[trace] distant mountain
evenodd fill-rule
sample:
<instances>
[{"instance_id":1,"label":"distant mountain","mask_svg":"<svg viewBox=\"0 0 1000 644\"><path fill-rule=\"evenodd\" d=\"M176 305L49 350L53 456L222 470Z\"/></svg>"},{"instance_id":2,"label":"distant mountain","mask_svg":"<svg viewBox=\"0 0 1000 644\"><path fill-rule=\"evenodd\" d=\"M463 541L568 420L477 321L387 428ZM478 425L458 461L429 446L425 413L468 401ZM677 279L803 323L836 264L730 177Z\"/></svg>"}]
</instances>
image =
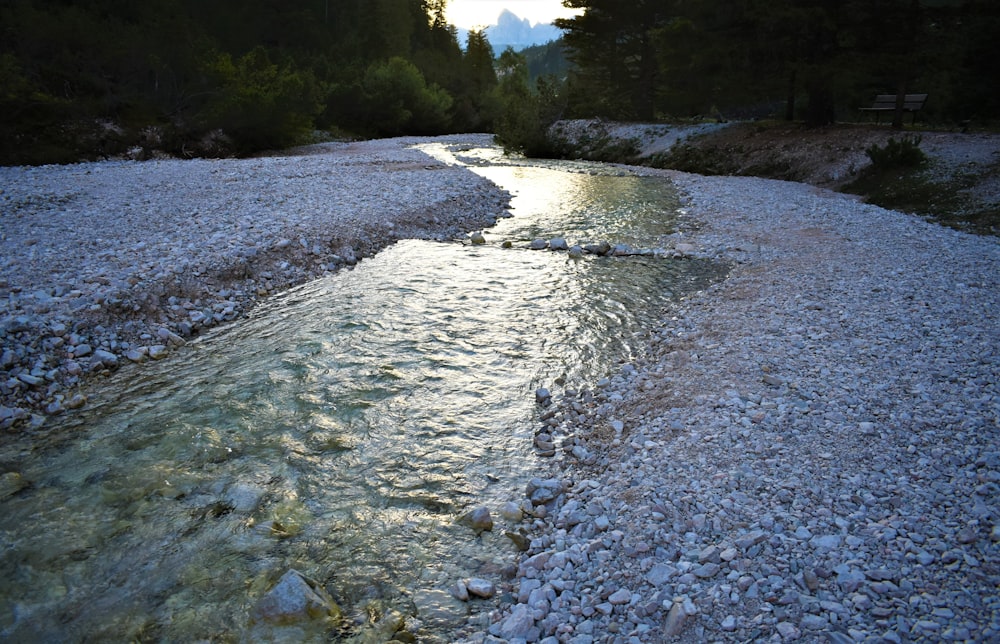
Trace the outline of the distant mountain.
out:
<instances>
[{"instance_id":1,"label":"distant mountain","mask_svg":"<svg viewBox=\"0 0 1000 644\"><path fill-rule=\"evenodd\" d=\"M550 24L539 24L532 26L528 19L522 19L509 10L505 10L498 16L496 24L485 27L486 35L496 54L500 53L508 47L512 47L516 52L531 46L544 44L559 39L562 35L562 31ZM466 43L468 30L458 29L459 42L464 47Z\"/></svg>"}]
</instances>

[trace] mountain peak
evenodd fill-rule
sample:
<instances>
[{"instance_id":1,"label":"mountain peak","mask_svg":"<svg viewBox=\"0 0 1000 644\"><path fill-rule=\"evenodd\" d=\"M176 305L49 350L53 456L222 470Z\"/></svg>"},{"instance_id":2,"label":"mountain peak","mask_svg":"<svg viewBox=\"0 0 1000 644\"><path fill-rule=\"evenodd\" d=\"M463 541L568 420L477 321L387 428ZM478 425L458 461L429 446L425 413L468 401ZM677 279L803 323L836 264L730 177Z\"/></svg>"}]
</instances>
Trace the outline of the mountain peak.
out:
<instances>
[{"instance_id":1,"label":"mountain peak","mask_svg":"<svg viewBox=\"0 0 1000 644\"><path fill-rule=\"evenodd\" d=\"M504 9L497 18L497 24L486 27L485 32L495 51L502 51L508 47L519 50L535 45L543 44L559 39L563 33L551 24L540 23L533 26L527 18L521 18L508 9Z\"/></svg>"},{"instance_id":2,"label":"mountain peak","mask_svg":"<svg viewBox=\"0 0 1000 644\"><path fill-rule=\"evenodd\" d=\"M507 26L516 24L519 25L526 25L530 28L530 21L526 18L521 18L508 9L504 9L498 16L496 26Z\"/></svg>"}]
</instances>

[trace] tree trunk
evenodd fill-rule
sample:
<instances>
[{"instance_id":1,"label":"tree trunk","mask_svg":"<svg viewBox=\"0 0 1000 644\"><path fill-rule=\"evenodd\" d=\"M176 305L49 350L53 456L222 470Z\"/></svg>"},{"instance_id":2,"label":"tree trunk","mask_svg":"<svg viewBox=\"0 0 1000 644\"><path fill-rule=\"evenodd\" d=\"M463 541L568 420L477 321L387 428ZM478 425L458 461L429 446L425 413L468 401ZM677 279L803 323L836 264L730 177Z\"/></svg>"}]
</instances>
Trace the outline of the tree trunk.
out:
<instances>
[{"instance_id":1,"label":"tree trunk","mask_svg":"<svg viewBox=\"0 0 1000 644\"><path fill-rule=\"evenodd\" d=\"M786 99L785 121L793 121L795 114L796 90L796 70L792 69L789 75L788 88Z\"/></svg>"},{"instance_id":2,"label":"tree trunk","mask_svg":"<svg viewBox=\"0 0 1000 644\"><path fill-rule=\"evenodd\" d=\"M806 125L812 127L818 127L831 124L835 121L835 111L834 92L829 82L823 78L817 78L808 80L805 87L808 101L806 109Z\"/></svg>"},{"instance_id":3,"label":"tree trunk","mask_svg":"<svg viewBox=\"0 0 1000 644\"><path fill-rule=\"evenodd\" d=\"M634 108L640 120L653 120L654 116L656 71L656 63L650 39L649 32L642 35L638 84Z\"/></svg>"},{"instance_id":4,"label":"tree trunk","mask_svg":"<svg viewBox=\"0 0 1000 644\"><path fill-rule=\"evenodd\" d=\"M903 129L903 125L905 98L907 88L905 80L900 80L897 86L897 91L896 95L895 108L893 115L892 127L895 129Z\"/></svg>"}]
</instances>

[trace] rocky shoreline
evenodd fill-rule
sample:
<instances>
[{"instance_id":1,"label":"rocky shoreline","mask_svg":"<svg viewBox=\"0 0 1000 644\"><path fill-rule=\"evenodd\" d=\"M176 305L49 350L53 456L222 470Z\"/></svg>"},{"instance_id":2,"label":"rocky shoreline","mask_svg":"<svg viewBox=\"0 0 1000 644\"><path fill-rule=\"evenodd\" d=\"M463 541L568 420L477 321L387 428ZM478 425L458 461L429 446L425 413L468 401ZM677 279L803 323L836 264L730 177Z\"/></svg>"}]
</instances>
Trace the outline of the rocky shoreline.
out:
<instances>
[{"instance_id":1,"label":"rocky shoreline","mask_svg":"<svg viewBox=\"0 0 1000 644\"><path fill-rule=\"evenodd\" d=\"M237 320L264 297L314 277L349 266L402 238L450 239L487 226L505 214L508 195L468 170L444 164L408 146L427 139L395 139L314 145L280 156L253 159L118 161L57 166L0 168L0 372L0 430L44 424L46 418L87 404L81 385L98 382L101 375L137 363L160 359L204 329ZM491 137L480 135L484 146Z\"/></svg>"},{"instance_id":2,"label":"rocky shoreline","mask_svg":"<svg viewBox=\"0 0 1000 644\"><path fill-rule=\"evenodd\" d=\"M527 518L504 527L528 547L492 606L478 612L458 638L465 642L594 642L811 641L824 642L991 641L1000 637L1000 385L1000 245L996 238L967 235L809 185L752 178L711 177L661 172L678 186L687 201L686 228L671 241L693 244L701 255L735 263L731 278L667 311L643 362L627 365L591 392L571 392L546 413L545 431L560 448L551 470L528 484L521 502Z\"/></svg>"}]
</instances>

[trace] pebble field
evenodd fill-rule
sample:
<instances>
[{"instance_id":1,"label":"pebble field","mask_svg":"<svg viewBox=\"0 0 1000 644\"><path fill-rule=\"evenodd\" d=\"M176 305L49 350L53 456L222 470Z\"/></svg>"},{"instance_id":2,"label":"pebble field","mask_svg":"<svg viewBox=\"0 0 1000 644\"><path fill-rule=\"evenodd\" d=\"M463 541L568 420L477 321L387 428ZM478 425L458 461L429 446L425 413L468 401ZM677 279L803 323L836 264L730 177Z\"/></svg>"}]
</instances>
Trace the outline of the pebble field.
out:
<instances>
[{"instance_id":1,"label":"pebble field","mask_svg":"<svg viewBox=\"0 0 1000 644\"><path fill-rule=\"evenodd\" d=\"M675 235L674 243L694 244L698 253L734 263L731 277L666 312L660 328L651 330L649 354L587 391L568 392L543 414L545 431L561 448L550 469L525 487L523 522L507 526L528 546L507 586L509 601L474 617L463 636L465 642L610 642L799 641L831 642L996 641L1000 636L1000 251L997 239L964 234L807 185L750 178L713 178L671 173L686 201L687 228Z\"/></svg>"}]
</instances>

